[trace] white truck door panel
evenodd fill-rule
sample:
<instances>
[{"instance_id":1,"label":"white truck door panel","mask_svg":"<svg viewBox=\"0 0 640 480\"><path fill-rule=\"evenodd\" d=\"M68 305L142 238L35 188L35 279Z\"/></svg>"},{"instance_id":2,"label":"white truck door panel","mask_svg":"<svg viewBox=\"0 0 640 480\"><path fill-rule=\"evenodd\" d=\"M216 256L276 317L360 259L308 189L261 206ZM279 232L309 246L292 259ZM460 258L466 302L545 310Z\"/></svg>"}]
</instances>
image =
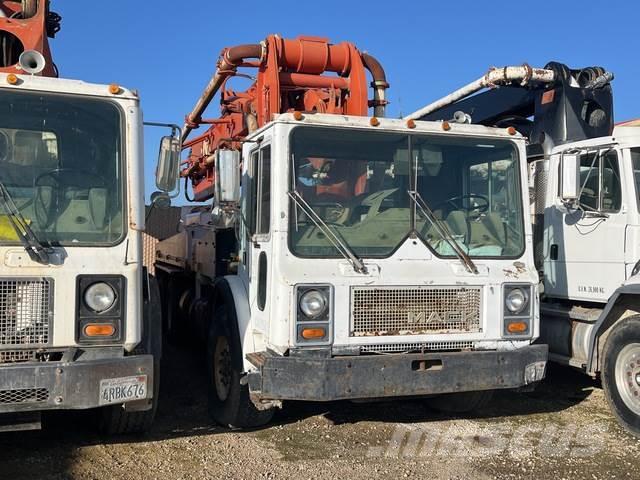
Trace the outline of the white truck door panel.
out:
<instances>
[{"instance_id":1,"label":"white truck door panel","mask_svg":"<svg viewBox=\"0 0 640 480\"><path fill-rule=\"evenodd\" d=\"M605 302L625 280L625 247L628 216L623 200L624 196L620 162L616 150L593 151L581 157L581 184L580 208L566 210L557 202L545 210L544 270L545 274L545 293L553 297L600 302Z\"/></svg>"},{"instance_id":2,"label":"white truck door panel","mask_svg":"<svg viewBox=\"0 0 640 480\"><path fill-rule=\"evenodd\" d=\"M252 240L248 245L249 267L249 298L253 328L267 337L269 327L270 303L269 294L271 279L272 242L271 227L271 147L266 136L259 148L251 151L249 158L249 169L251 180L249 188L250 215L248 219L249 227L253 234Z\"/></svg>"}]
</instances>

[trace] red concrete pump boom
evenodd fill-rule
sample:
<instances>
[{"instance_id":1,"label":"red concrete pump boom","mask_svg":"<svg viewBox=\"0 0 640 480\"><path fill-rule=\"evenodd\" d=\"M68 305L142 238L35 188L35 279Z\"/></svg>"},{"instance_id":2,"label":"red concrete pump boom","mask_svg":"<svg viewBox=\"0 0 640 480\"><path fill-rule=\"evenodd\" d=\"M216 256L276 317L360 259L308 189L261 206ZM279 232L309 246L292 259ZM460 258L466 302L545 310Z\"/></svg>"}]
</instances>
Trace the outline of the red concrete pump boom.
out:
<instances>
[{"instance_id":1,"label":"red concrete pump boom","mask_svg":"<svg viewBox=\"0 0 640 480\"><path fill-rule=\"evenodd\" d=\"M223 49L218 60L216 72L192 111L187 117L183 133L183 148L191 150L181 175L191 180L196 202L212 198L214 182L214 154L217 148L240 149L242 139L271 120L275 114L297 111L367 116L369 107L374 107L374 116L383 116L386 103L385 92L388 86L383 68L377 60L366 53L362 53L351 43L330 44L327 38L301 36L295 39L283 39L276 35L272 35L259 44L237 46ZM258 69L255 81L245 92L237 92L225 87L229 78L238 75L238 67L252 67ZM221 116L216 119L203 119L202 115L218 91L221 91ZM211 125L205 133L190 141L185 141L191 130L204 124ZM374 99L368 99L367 69L373 78Z\"/></svg>"},{"instance_id":2,"label":"red concrete pump boom","mask_svg":"<svg viewBox=\"0 0 640 480\"><path fill-rule=\"evenodd\" d=\"M51 54L48 38L53 38L60 28L61 16L49 10L49 0L0 0L0 72L17 74L32 73L24 70L24 66L40 75L51 77L57 77L58 73ZM23 57L22 66L19 58L24 52L38 51L43 57L43 63L38 65L39 60L32 56Z\"/></svg>"}]
</instances>

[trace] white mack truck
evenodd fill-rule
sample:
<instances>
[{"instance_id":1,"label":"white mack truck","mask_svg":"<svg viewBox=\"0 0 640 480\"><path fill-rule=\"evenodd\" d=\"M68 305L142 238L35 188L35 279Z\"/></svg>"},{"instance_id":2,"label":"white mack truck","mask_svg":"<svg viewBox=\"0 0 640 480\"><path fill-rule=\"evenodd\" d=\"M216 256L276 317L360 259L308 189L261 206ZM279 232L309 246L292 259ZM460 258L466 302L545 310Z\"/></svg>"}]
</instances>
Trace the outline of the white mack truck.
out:
<instances>
[{"instance_id":1,"label":"white mack truck","mask_svg":"<svg viewBox=\"0 0 640 480\"><path fill-rule=\"evenodd\" d=\"M157 404L161 342L161 326L157 285L143 270L141 237L145 222L142 139L142 116L138 94L116 85L99 85L57 78L57 69L52 65L45 34L59 18L48 11L48 1L0 2L0 38L3 43L0 74L0 430L39 428L41 412L48 410L98 408L101 428L110 433L138 432L150 428Z\"/></svg>"},{"instance_id":2,"label":"white mack truck","mask_svg":"<svg viewBox=\"0 0 640 480\"><path fill-rule=\"evenodd\" d=\"M161 285L168 332L178 332L186 325L206 343L212 418L223 424L244 428L269 422L274 408L284 400L363 400L383 397L429 397L435 407L451 411L471 410L485 403L493 390L530 386L544 377L547 345L533 345L539 335L538 276L534 263L532 228L528 216L526 139L511 129L459 124L384 119L384 72L372 58L349 44L332 45L325 40L307 36L291 41L273 35L260 45L246 45L223 50L217 71L193 113L187 117L186 134L200 124L214 125L196 140L184 140L184 147L191 150L182 175L191 180L196 201L214 200L184 215L182 232L159 244L155 268ZM257 87L238 94L227 87L221 93L223 117L209 121L200 117L219 88L240 66L259 66ZM366 83L362 90L360 64L372 73L375 98L366 102ZM341 52L350 51L349 70L333 63ZM350 110L358 91L365 91L361 109ZM376 116L366 114L369 104L374 107Z\"/></svg>"}]
</instances>

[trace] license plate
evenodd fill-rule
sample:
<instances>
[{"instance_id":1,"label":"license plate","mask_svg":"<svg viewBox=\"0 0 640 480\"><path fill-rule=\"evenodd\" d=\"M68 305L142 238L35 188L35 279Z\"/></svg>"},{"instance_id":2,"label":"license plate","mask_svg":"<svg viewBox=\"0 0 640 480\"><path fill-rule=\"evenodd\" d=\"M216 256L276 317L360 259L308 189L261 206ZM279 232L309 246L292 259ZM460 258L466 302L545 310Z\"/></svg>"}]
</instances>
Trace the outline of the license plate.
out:
<instances>
[{"instance_id":1,"label":"license plate","mask_svg":"<svg viewBox=\"0 0 640 480\"><path fill-rule=\"evenodd\" d=\"M106 379L100 380L99 405L105 405L122 403L130 401L145 399L147 396L147 375L141 375L139 376L125 377Z\"/></svg>"}]
</instances>

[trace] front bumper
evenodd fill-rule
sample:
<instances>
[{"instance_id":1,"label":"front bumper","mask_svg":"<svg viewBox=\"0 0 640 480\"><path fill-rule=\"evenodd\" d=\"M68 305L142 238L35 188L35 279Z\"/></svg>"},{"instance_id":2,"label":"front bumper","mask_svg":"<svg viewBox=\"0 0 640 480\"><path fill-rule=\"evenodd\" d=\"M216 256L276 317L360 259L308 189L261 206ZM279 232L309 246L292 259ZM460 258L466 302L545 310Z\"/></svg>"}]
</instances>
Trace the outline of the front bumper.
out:
<instances>
[{"instance_id":1,"label":"front bumper","mask_svg":"<svg viewBox=\"0 0 640 480\"><path fill-rule=\"evenodd\" d=\"M248 373L248 385L253 396L261 400L298 400L321 401L431 395L469 391L518 388L543 379L548 353L547 345L531 345L511 351L473 351L438 353L346 356L325 358L296 356L283 357L267 352L248 355L247 359L257 367L258 371Z\"/></svg>"},{"instance_id":2,"label":"front bumper","mask_svg":"<svg viewBox=\"0 0 640 480\"><path fill-rule=\"evenodd\" d=\"M149 355L135 355L133 356L109 358L103 359L16 364L0 366L0 413L7 413L59 409L87 409L100 406L99 392L101 380L146 375L147 379L146 397L151 398L153 390L153 357Z\"/></svg>"}]
</instances>

